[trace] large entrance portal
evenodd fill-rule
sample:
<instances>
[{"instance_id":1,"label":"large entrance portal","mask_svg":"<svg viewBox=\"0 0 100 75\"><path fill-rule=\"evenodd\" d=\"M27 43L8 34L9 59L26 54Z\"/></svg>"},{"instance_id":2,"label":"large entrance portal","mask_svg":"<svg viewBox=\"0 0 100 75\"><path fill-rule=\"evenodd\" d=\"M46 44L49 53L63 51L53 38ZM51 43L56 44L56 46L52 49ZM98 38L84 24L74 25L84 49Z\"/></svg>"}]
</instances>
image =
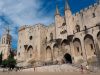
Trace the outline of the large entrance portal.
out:
<instances>
[{"instance_id":1,"label":"large entrance portal","mask_svg":"<svg viewBox=\"0 0 100 75\"><path fill-rule=\"evenodd\" d=\"M65 62L68 63L72 64L72 59L70 54L66 53L64 56Z\"/></svg>"}]
</instances>

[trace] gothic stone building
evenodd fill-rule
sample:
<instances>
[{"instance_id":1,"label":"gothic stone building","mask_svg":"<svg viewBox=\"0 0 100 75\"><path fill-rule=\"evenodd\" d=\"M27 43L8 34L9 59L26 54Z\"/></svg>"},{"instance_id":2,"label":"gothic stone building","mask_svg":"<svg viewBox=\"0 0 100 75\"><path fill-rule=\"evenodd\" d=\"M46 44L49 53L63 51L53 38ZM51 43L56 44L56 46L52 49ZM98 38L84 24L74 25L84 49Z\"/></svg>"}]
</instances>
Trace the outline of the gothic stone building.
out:
<instances>
[{"instance_id":1,"label":"gothic stone building","mask_svg":"<svg viewBox=\"0 0 100 75\"><path fill-rule=\"evenodd\" d=\"M100 5L99 3L95 3L94 5L89 6L89 7L82 10L81 11L74 14L73 15L68 4L68 2L66 2L65 9L65 16L61 17L58 9L56 6L55 23L49 26L45 26L41 24L39 24L32 26L24 26L20 27L19 32L18 43L17 60L20 61L31 63L52 63L61 62L62 58L66 63L77 63L77 64L86 62L88 63L92 63L96 62L99 58L100 52Z\"/></svg>"},{"instance_id":2,"label":"gothic stone building","mask_svg":"<svg viewBox=\"0 0 100 75\"><path fill-rule=\"evenodd\" d=\"M12 38L10 34L9 35L9 30L8 30L2 35L0 43L0 55L2 52L3 56L3 60L7 59L10 53L11 47L11 40Z\"/></svg>"}]
</instances>

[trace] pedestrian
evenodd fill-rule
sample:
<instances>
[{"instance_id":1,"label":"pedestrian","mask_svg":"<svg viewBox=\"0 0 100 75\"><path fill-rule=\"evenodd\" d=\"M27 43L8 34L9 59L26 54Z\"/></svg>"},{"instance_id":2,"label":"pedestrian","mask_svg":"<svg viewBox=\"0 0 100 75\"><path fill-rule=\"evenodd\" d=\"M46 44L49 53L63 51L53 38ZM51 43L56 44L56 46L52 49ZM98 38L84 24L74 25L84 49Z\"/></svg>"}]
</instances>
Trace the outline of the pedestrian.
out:
<instances>
[{"instance_id":1,"label":"pedestrian","mask_svg":"<svg viewBox=\"0 0 100 75\"><path fill-rule=\"evenodd\" d=\"M86 65L86 70L88 74L89 72L89 67L90 66Z\"/></svg>"},{"instance_id":2,"label":"pedestrian","mask_svg":"<svg viewBox=\"0 0 100 75\"><path fill-rule=\"evenodd\" d=\"M81 65L81 73L84 73L83 69L84 71L83 66L84 65Z\"/></svg>"},{"instance_id":3,"label":"pedestrian","mask_svg":"<svg viewBox=\"0 0 100 75\"><path fill-rule=\"evenodd\" d=\"M34 67L34 73L35 71L35 65Z\"/></svg>"}]
</instances>

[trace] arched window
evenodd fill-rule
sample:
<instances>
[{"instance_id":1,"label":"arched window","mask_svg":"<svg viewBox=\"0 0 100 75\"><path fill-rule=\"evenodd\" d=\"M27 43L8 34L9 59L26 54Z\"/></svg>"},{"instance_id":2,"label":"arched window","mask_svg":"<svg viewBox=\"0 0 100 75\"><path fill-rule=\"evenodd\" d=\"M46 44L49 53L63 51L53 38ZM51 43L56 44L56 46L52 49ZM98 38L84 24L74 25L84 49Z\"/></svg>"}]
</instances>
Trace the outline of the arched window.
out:
<instances>
[{"instance_id":1,"label":"arched window","mask_svg":"<svg viewBox=\"0 0 100 75\"><path fill-rule=\"evenodd\" d=\"M78 25L76 25L76 31L79 32L80 32L80 26Z\"/></svg>"},{"instance_id":2,"label":"arched window","mask_svg":"<svg viewBox=\"0 0 100 75\"><path fill-rule=\"evenodd\" d=\"M53 33L50 33L50 41L53 41Z\"/></svg>"},{"instance_id":3,"label":"arched window","mask_svg":"<svg viewBox=\"0 0 100 75\"><path fill-rule=\"evenodd\" d=\"M19 51L18 56L20 56L20 52Z\"/></svg>"},{"instance_id":4,"label":"arched window","mask_svg":"<svg viewBox=\"0 0 100 75\"><path fill-rule=\"evenodd\" d=\"M33 38L34 37L30 36L29 39L32 40Z\"/></svg>"},{"instance_id":5,"label":"arched window","mask_svg":"<svg viewBox=\"0 0 100 75\"><path fill-rule=\"evenodd\" d=\"M96 16L94 12L92 15L93 15L93 18L97 17Z\"/></svg>"},{"instance_id":6,"label":"arched window","mask_svg":"<svg viewBox=\"0 0 100 75\"><path fill-rule=\"evenodd\" d=\"M66 24L67 23L63 23L62 26L65 26Z\"/></svg>"},{"instance_id":7,"label":"arched window","mask_svg":"<svg viewBox=\"0 0 100 75\"><path fill-rule=\"evenodd\" d=\"M46 36L45 43L46 45L47 42L47 38Z\"/></svg>"}]
</instances>

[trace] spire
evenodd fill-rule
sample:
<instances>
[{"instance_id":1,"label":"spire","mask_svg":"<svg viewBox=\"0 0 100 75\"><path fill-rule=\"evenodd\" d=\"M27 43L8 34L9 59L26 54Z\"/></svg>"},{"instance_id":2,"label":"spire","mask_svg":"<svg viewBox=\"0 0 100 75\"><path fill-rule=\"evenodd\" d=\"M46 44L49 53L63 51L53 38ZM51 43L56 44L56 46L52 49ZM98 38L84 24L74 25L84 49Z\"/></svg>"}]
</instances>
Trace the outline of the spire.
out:
<instances>
[{"instance_id":1,"label":"spire","mask_svg":"<svg viewBox=\"0 0 100 75\"><path fill-rule=\"evenodd\" d=\"M55 15L60 15L59 10L57 4L56 6L56 11Z\"/></svg>"},{"instance_id":2,"label":"spire","mask_svg":"<svg viewBox=\"0 0 100 75\"><path fill-rule=\"evenodd\" d=\"M8 25L5 29L6 30L6 34L9 34L10 30Z\"/></svg>"},{"instance_id":3,"label":"spire","mask_svg":"<svg viewBox=\"0 0 100 75\"><path fill-rule=\"evenodd\" d=\"M65 0L65 10L69 10L70 9L69 5L68 0Z\"/></svg>"}]
</instances>

